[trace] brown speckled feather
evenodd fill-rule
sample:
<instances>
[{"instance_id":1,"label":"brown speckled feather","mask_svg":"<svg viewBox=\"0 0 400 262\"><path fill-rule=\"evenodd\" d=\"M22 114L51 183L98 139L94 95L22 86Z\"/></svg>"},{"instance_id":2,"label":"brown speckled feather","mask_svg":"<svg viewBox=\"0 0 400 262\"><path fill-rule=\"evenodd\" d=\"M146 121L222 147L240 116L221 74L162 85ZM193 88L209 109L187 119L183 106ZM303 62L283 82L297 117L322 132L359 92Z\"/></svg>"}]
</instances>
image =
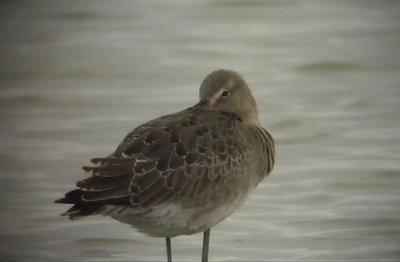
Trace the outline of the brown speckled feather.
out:
<instances>
[{"instance_id":1,"label":"brown speckled feather","mask_svg":"<svg viewBox=\"0 0 400 262\"><path fill-rule=\"evenodd\" d=\"M96 214L106 215L133 226L139 231L155 237L172 237L185 234L192 234L208 230L229 216L244 203L248 196L255 188L272 170L275 160L274 142L272 137L261 125L255 99L245 81L238 73L228 70L217 70L208 75L202 82L199 92L199 104L174 114L166 115L145 123L131 131L111 155L91 159L93 165L83 167L89 176L76 184L77 188L65 194L63 198L55 201L74 205L63 214L73 219Z\"/></svg>"},{"instance_id":2,"label":"brown speckled feather","mask_svg":"<svg viewBox=\"0 0 400 262\"><path fill-rule=\"evenodd\" d=\"M189 199L206 198L219 190L224 190L223 184L232 181L239 183L243 180L240 176L246 175L244 171L238 169L243 161L251 162L252 151L256 149L246 146L250 139L259 140L258 146L264 143L259 137L264 133L255 130L250 135L248 129L244 127L239 118L231 114L203 110L196 106L174 114L164 116L141 125L129 133L111 156L104 158L96 158L91 161L98 165L82 167L85 171L90 172L91 176L77 183L81 196L82 202L92 204L128 204L134 207L149 207L178 200L182 202ZM271 170L273 163L273 158L260 171L260 180ZM71 210L77 210L75 205Z\"/></svg>"}]
</instances>

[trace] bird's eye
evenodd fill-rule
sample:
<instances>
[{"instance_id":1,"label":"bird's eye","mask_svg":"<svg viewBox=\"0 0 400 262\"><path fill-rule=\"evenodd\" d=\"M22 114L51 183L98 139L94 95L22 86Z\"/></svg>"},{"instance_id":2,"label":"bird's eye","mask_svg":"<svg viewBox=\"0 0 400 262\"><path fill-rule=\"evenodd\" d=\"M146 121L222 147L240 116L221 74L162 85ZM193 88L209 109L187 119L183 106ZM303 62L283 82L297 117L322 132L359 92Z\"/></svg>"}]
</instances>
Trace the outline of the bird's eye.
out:
<instances>
[{"instance_id":1,"label":"bird's eye","mask_svg":"<svg viewBox=\"0 0 400 262\"><path fill-rule=\"evenodd\" d=\"M230 92L228 91L223 91L220 97L223 98L227 98L230 94Z\"/></svg>"}]
</instances>

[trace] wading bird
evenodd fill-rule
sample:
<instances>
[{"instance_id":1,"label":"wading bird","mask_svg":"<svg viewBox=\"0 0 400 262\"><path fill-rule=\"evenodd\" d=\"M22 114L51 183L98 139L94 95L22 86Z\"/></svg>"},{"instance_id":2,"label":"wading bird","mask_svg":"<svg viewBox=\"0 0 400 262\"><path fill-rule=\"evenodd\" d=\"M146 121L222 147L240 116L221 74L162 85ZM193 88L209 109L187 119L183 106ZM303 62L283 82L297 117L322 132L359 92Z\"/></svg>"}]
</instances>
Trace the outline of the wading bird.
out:
<instances>
[{"instance_id":1,"label":"wading bird","mask_svg":"<svg viewBox=\"0 0 400 262\"><path fill-rule=\"evenodd\" d=\"M208 75L200 86L200 101L195 105L177 113L162 116L139 126L129 133L110 156L91 159L93 165L82 167L90 176L76 183L77 187L55 202L74 205L63 214L75 219L96 214L106 215L134 227L141 232L154 237L162 237L166 238L167 260L172 262L171 237L204 232L202 256L202 262L208 261L210 229L230 215L241 205L260 182L272 171L275 160L274 140L267 130L262 127L259 118L255 99L243 78L236 72L228 70L217 70Z\"/></svg>"}]
</instances>

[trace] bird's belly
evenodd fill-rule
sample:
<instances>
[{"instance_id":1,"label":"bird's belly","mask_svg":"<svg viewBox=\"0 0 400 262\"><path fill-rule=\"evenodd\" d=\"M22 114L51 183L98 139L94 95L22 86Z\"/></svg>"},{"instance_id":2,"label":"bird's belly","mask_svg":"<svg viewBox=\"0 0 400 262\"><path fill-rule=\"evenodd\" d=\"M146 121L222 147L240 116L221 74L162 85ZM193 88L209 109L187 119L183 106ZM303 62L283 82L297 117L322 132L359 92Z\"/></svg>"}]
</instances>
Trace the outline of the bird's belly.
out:
<instances>
[{"instance_id":1,"label":"bird's belly","mask_svg":"<svg viewBox=\"0 0 400 262\"><path fill-rule=\"evenodd\" d=\"M154 237L163 237L168 236L172 237L180 235L188 235L204 231L209 228L217 224L232 214L247 198L247 194L239 196L232 201L216 206L212 203L199 207L187 207L183 208L181 204L177 203L171 203L155 207L148 210L139 210L136 208L125 206L115 206L109 205L104 208L101 214L110 216L122 222L130 225L137 229L141 232Z\"/></svg>"}]
</instances>

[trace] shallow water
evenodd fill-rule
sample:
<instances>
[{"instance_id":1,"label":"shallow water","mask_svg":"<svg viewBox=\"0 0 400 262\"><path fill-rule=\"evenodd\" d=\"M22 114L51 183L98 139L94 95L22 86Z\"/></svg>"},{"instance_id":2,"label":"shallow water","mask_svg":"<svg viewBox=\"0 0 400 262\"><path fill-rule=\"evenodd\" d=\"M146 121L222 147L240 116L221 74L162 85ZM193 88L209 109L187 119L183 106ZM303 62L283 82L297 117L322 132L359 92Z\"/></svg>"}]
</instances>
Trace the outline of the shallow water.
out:
<instances>
[{"instance_id":1,"label":"shallow water","mask_svg":"<svg viewBox=\"0 0 400 262\"><path fill-rule=\"evenodd\" d=\"M2 260L113 261L165 261L164 240L147 237L109 218L95 217L72 222L58 215L67 207L52 203L84 176L79 167L86 164L91 157L108 155L131 128L159 115L180 110L196 102L200 83L206 74L217 68L230 68L241 72L251 87L258 102L262 120L277 140L278 163L273 173L235 214L212 230L210 257L211 261L348 260L400 260L400 102L400 3L396 1L297 1L293 0L247 1L79 1L2 1L0 5L0 124L0 218L0 256ZM174 258L181 261L200 260L201 234L173 239Z\"/></svg>"}]
</instances>

